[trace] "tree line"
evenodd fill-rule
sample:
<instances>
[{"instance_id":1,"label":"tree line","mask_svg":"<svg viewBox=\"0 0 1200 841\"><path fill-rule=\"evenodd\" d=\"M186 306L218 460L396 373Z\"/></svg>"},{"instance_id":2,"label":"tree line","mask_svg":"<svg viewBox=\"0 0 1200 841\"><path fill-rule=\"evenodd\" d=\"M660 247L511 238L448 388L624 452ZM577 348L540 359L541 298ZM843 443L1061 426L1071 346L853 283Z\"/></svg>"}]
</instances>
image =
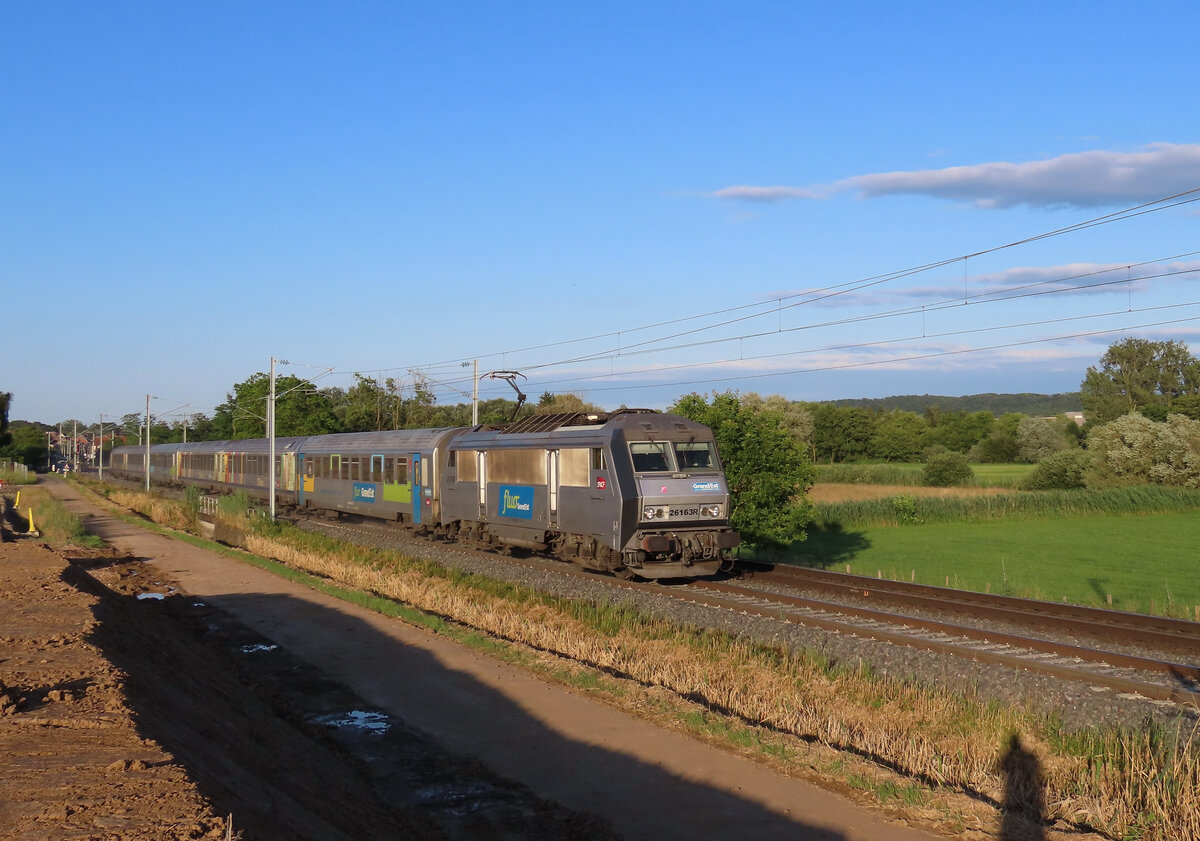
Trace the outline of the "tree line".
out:
<instances>
[{"instance_id":1,"label":"tree line","mask_svg":"<svg viewBox=\"0 0 1200 841\"><path fill-rule=\"evenodd\" d=\"M732 520L752 545L783 544L802 537L809 510L804 494L814 479L814 463L858 461L915 462L961 470L969 462L1035 462L1034 487L1160 483L1200 487L1200 363L1183 342L1130 338L1114 343L1084 377L1078 394L1087 421L1082 426L1064 415L1037 417L1017 412L947 409L935 403L919 411L791 400L782 396L732 392L683 395L670 409L713 428L734 495ZM318 388L308 380L286 375L276 380L276 434L282 437L391 429L465 426L471 423L471 404L439 405L425 381L380 380L356 374L350 388ZM149 433L151 443L264 437L269 377L258 372L235 386L211 417L198 413L169 422L151 417ZM500 398L479 403L481 423L504 423L529 414L602 410L574 395L545 393L531 406ZM10 395L0 393L0 457L15 455L27 464L44 463L46 426L16 422L6 429ZM131 412L118 422L123 441L144 440L143 416ZM79 430L96 433L95 423Z\"/></svg>"}]
</instances>

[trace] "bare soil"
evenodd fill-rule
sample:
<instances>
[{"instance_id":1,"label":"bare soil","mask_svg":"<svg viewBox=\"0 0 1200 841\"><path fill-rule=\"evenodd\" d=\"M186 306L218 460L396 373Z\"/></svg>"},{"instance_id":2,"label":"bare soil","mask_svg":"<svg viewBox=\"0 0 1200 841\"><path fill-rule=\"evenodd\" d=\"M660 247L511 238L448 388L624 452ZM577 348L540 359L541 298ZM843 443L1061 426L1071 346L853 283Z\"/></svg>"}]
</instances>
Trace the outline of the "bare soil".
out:
<instances>
[{"instance_id":1,"label":"bare soil","mask_svg":"<svg viewBox=\"0 0 1200 841\"><path fill-rule=\"evenodd\" d=\"M598 839L617 837L602 819L571 812L493 774L470 759L453 756L393 720L384 734L354 726L353 712L372 708L344 687L289 656L215 607L200 605L151 564L110 551L71 550L67 555L32 542L0 543L0 708L0 839L170 839L225 838L296 839L504 839L525 838ZM364 753L377 755L369 769Z\"/></svg>"}]
</instances>

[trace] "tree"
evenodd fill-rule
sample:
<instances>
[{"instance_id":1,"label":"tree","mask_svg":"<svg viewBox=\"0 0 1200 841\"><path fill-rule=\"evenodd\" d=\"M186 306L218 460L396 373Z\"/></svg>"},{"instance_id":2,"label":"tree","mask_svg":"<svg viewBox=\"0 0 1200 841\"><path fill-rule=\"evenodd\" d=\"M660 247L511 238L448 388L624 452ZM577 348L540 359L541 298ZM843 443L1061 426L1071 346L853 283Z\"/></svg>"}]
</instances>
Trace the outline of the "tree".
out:
<instances>
[{"instance_id":1,"label":"tree","mask_svg":"<svg viewBox=\"0 0 1200 841\"><path fill-rule=\"evenodd\" d=\"M782 414L773 410L756 411L744 405L735 392L713 393L711 403L696 393L681 397L670 410L708 426L713 430L731 493L730 524L740 532L744 541L750 546L785 546L805 537L805 527L811 519L811 507L804 495L813 482L815 472L804 451L784 427Z\"/></svg>"},{"instance_id":2,"label":"tree","mask_svg":"<svg viewBox=\"0 0 1200 841\"><path fill-rule=\"evenodd\" d=\"M534 414L560 414L580 412L602 412L601 408L585 400L577 395L569 393L555 395L547 391L543 393L538 403L534 409Z\"/></svg>"},{"instance_id":3,"label":"tree","mask_svg":"<svg viewBox=\"0 0 1200 841\"><path fill-rule=\"evenodd\" d=\"M1061 425L1055 419L1039 418L1025 418L1019 423L1016 439L1019 447L1018 460L1027 463L1037 463L1057 452L1067 449L1069 445L1064 437Z\"/></svg>"},{"instance_id":4,"label":"tree","mask_svg":"<svg viewBox=\"0 0 1200 841\"><path fill-rule=\"evenodd\" d=\"M987 437L996 425L996 418L989 411L981 411L970 413L953 411L940 413L937 424L929 433L928 440L929 444L940 444L951 450L965 454L976 444Z\"/></svg>"},{"instance_id":5,"label":"tree","mask_svg":"<svg viewBox=\"0 0 1200 841\"><path fill-rule=\"evenodd\" d=\"M923 447L928 428L923 418L915 413L901 410L892 410L876 416L870 452L872 456L887 461L896 461L909 462L918 460Z\"/></svg>"},{"instance_id":6,"label":"tree","mask_svg":"<svg viewBox=\"0 0 1200 841\"><path fill-rule=\"evenodd\" d=\"M806 452L811 452L813 432L813 414L803 402L789 400L781 395L771 395L764 398L752 392L741 396L742 404L755 411L771 410L779 413L783 421L783 425L788 432Z\"/></svg>"},{"instance_id":7,"label":"tree","mask_svg":"<svg viewBox=\"0 0 1200 841\"><path fill-rule=\"evenodd\" d=\"M390 428L395 416L391 404L394 397L399 397L390 393L374 378L364 376L356 372L353 376L356 382L349 389L337 396L342 399L332 401L336 405L342 431L348 432L377 431Z\"/></svg>"},{"instance_id":8,"label":"tree","mask_svg":"<svg viewBox=\"0 0 1200 841\"><path fill-rule=\"evenodd\" d=\"M1181 340L1158 341L1136 338L1128 338L1111 345L1100 360L1100 367L1090 366L1081 385L1080 395L1089 423L1095 425L1107 423L1135 410L1153 419L1163 420L1174 408L1175 403L1181 401L1188 410L1198 405L1195 396L1200 395L1200 363Z\"/></svg>"},{"instance_id":9,"label":"tree","mask_svg":"<svg viewBox=\"0 0 1200 841\"><path fill-rule=\"evenodd\" d=\"M311 382L289 375L276 378L276 411L275 434L280 437L326 434L341 431L328 394L318 391ZM213 427L221 428L228 427L231 439L266 438L266 412L267 398L270 388L270 376L264 373L257 373L235 385L233 393L227 395L227 401L216 408Z\"/></svg>"},{"instance_id":10,"label":"tree","mask_svg":"<svg viewBox=\"0 0 1200 841\"><path fill-rule=\"evenodd\" d=\"M9 430L9 408L12 397L12 393L0 392L0 447L4 447L8 445L12 442L12 436Z\"/></svg>"},{"instance_id":11,"label":"tree","mask_svg":"<svg viewBox=\"0 0 1200 841\"><path fill-rule=\"evenodd\" d=\"M23 421L14 421L9 428L9 442L0 447L0 458L10 458L34 469L45 464L48 455L47 444L47 427Z\"/></svg>"},{"instance_id":12,"label":"tree","mask_svg":"<svg viewBox=\"0 0 1200 841\"><path fill-rule=\"evenodd\" d=\"M833 461L844 461L865 456L869 453L874 428L870 414L862 409L851 407L841 407L830 404L818 404L812 412L813 427L812 444L814 459Z\"/></svg>"}]
</instances>

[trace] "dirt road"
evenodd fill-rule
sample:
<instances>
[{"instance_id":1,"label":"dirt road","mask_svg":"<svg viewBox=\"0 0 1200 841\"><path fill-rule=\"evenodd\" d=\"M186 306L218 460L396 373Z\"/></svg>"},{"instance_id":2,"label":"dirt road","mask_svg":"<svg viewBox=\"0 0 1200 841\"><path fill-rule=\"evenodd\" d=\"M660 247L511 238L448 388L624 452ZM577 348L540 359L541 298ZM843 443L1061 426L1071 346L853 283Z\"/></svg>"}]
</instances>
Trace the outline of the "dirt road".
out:
<instances>
[{"instance_id":1,"label":"dirt road","mask_svg":"<svg viewBox=\"0 0 1200 841\"><path fill-rule=\"evenodd\" d=\"M146 766L184 771L218 816L230 813L247 838L472 838L783 839L826 841L930 841L934 836L884 818L821 789L645 722L403 623L366 611L223 556L149 533L105 515L62 482L50 483L53 491L116 549L114 558L76 559L89 575L62 570L63 586L91 592L98 625L88 632L103 654L129 676L124 685L141 737L153 740ZM360 727L323 725L356 712L374 713L391 728L383 735ZM160 837L192 837L222 828L213 815L197 811L193 833ZM0 678L11 681L12 660L0 661ZM0 720L0 729L31 712L24 710ZM136 597L161 592L162 600ZM5 563L11 577L23 573Z\"/></svg>"}]
</instances>

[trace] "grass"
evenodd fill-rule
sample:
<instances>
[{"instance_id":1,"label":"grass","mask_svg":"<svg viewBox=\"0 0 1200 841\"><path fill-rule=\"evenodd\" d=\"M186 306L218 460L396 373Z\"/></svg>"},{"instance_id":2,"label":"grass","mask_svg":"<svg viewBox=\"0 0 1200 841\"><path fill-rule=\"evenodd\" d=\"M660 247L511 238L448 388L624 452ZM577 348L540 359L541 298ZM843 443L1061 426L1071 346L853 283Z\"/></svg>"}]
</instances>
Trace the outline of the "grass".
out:
<instances>
[{"instance_id":1,"label":"grass","mask_svg":"<svg viewBox=\"0 0 1200 841\"><path fill-rule=\"evenodd\" d=\"M940 522L901 527L873 526L850 529L812 529L790 560L797 563L874 576L987 592L1196 619L1200 612L1200 566L1196 562L1196 548L1200 543L1200 516L1193 512L1152 514L1141 516L1060 516L1023 520L1017 528L1012 521Z\"/></svg>"},{"instance_id":2,"label":"grass","mask_svg":"<svg viewBox=\"0 0 1200 841\"><path fill-rule=\"evenodd\" d=\"M16 513L23 523L27 524L32 519L33 528L40 532L41 540L53 546L71 545L92 548L103 548L103 540L87 532L78 518L42 487L22 487L20 494L20 504ZM19 528L18 533L26 529Z\"/></svg>"},{"instance_id":3,"label":"grass","mask_svg":"<svg viewBox=\"0 0 1200 841\"><path fill-rule=\"evenodd\" d=\"M1146 841L1196 837L1200 824L1200 747L1156 731L1112 731L1074 740L1028 710L962 696L828 662L819 656L739 638L718 631L676 625L630 608L558 597L492 579L446 569L393 552L344 545L324 537L267 524L246 523L244 535L255 564L279 565L281 573L378 610L495 650L549 676L566 669L575 686L764 761L819 763L809 748L841 757L841 778L884 802L920 802L948 790L963 792L975 805L1002 801L1005 789L1000 748L1016 733L1041 766L1051 817L1096 826L1116 838L1136 833ZM613 693L608 687L616 682L638 690ZM142 506L170 517L162 502ZM921 528L892 529L894 533L919 533Z\"/></svg>"},{"instance_id":4,"label":"grass","mask_svg":"<svg viewBox=\"0 0 1200 841\"><path fill-rule=\"evenodd\" d=\"M36 484L37 480L37 474L32 470L8 470L0 469L0 481L7 485L23 486Z\"/></svg>"},{"instance_id":5,"label":"grass","mask_svg":"<svg viewBox=\"0 0 1200 841\"><path fill-rule=\"evenodd\" d=\"M816 481L824 483L894 485L904 486L922 486L922 471L926 465L918 463L855 464L817 465ZM1035 465L1025 464L972 464L971 468L975 476L966 486L987 488L998 487L1017 487L1032 470Z\"/></svg>"},{"instance_id":6,"label":"grass","mask_svg":"<svg viewBox=\"0 0 1200 841\"><path fill-rule=\"evenodd\" d=\"M905 525L918 521L922 523L948 523L995 520L1020 520L1077 516L1132 516L1150 513L1176 513L1200 511L1200 490L1165 486L1137 486L1118 488L979 494L969 493L929 495L900 492L890 496L835 502L819 502L814 507L814 524L821 529Z\"/></svg>"}]
</instances>

